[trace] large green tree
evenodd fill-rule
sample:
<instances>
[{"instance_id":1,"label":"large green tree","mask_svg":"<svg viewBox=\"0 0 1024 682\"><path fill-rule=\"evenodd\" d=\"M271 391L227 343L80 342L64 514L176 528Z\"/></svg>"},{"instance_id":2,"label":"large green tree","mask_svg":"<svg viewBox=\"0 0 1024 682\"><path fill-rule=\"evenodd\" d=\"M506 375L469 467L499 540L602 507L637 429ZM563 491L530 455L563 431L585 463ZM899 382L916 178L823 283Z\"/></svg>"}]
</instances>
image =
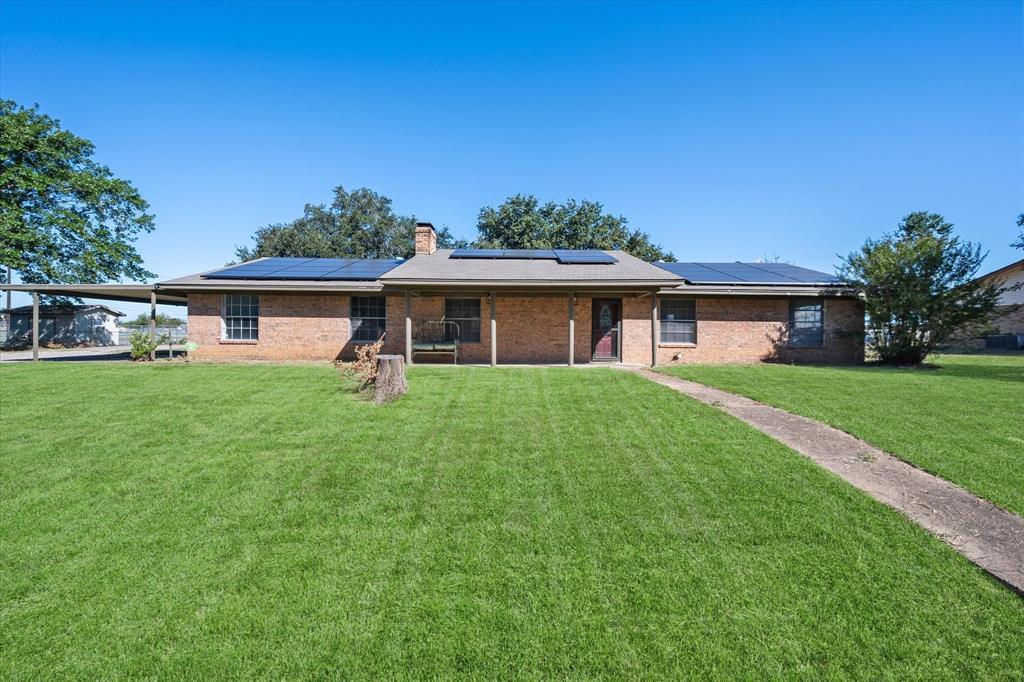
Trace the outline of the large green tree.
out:
<instances>
[{"instance_id":1,"label":"large green tree","mask_svg":"<svg viewBox=\"0 0 1024 682\"><path fill-rule=\"evenodd\" d=\"M1021 230L1018 237L1017 241L1011 244L1012 247L1024 250L1024 213L1020 213L1017 219L1017 225Z\"/></svg>"},{"instance_id":2,"label":"large green tree","mask_svg":"<svg viewBox=\"0 0 1024 682\"><path fill-rule=\"evenodd\" d=\"M508 198L496 208L488 206L480 210L477 223L478 235L477 246L488 248L550 248L622 250L647 261L675 261L674 255L651 241L649 235L637 229L630 229L626 218L605 213L602 204L592 201L570 199L561 204L550 202L541 204L535 196L518 194Z\"/></svg>"},{"instance_id":3,"label":"large green tree","mask_svg":"<svg viewBox=\"0 0 1024 682\"><path fill-rule=\"evenodd\" d=\"M381 258L413 256L415 248L415 217L395 214L391 199L366 188L348 191L340 185L334 189L334 198L331 204L306 204L302 216L288 223L274 224L257 229L253 237L256 245L236 247L236 257L240 262L268 256L288 257ZM438 229L438 247L451 248L462 244L455 239L447 228Z\"/></svg>"},{"instance_id":4,"label":"large green tree","mask_svg":"<svg viewBox=\"0 0 1024 682\"><path fill-rule=\"evenodd\" d=\"M27 283L100 282L123 279L143 280L151 277L134 245L139 235L154 229L153 216L147 213L148 205L128 181L114 177L108 168L93 161L94 144L62 129L58 121L40 112L37 107L25 108L10 100L0 100L0 265L11 267Z\"/></svg>"},{"instance_id":5,"label":"large green tree","mask_svg":"<svg viewBox=\"0 0 1024 682\"><path fill-rule=\"evenodd\" d=\"M980 246L953 235L953 225L938 214L917 211L905 217L895 231L878 240L869 239L862 247L845 258L839 269L840 276L864 292L867 316L868 342L884 364L918 365L954 333L969 333L988 324L1002 289L992 282L975 279L984 257Z\"/></svg>"}]
</instances>

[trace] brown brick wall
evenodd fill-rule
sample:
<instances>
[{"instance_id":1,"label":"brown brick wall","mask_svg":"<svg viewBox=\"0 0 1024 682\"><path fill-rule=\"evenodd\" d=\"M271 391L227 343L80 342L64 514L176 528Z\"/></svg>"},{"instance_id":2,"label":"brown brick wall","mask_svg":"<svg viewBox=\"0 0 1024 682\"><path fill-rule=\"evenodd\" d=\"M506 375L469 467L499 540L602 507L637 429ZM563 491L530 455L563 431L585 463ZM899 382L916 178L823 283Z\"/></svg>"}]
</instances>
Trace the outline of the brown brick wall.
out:
<instances>
[{"instance_id":1,"label":"brown brick wall","mask_svg":"<svg viewBox=\"0 0 1024 682\"><path fill-rule=\"evenodd\" d=\"M826 339L822 349L789 349L784 342L789 306L788 299L754 298L697 298L698 344L692 347L658 346L658 364L678 362L754 362L768 360L803 362L862 362L864 346L846 333L863 331L863 307L854 299L830 299L825 302ZM192 294L189 300L189 338L200 346L194 355L199 359L328 360L353 357L354 346L349 340L349 296L299 295L260 295L260 338L255 344L221 341L220 294ZM568 295L525 297L497 297L497 354L499 363L566 363L568 344ZM649 364L651 355L650 297L622 297L622 361L631 364ZM591 362L591 296L577 296L575 311L575 361L580 364ZM387 296L387 329L384 352L404 354L404 295ZM487 364L490 360L489 298L483 294L481 301L481 342L460 345L460 362ZM414 296L413 301L413 322L442 319L444 296ZM436 357L433 361L448 362L447 358ZM431 360L423 355L418 361Z\"/></svg>"},{"instance_id":2,"label":"brown brick wall","mask_svg":"<svg viewBox=\"0 0 1024 682\"><path fill-rule=\"evenodd\" d=\"M348 298L343 296L307 295L260 295L259 341L255 343L243 342L230 342L222 340L221 304L223 297L219 294L190 294L188 309L188 338L199 345L194 357L201 359L310 360L334 360L340 355L348 335Z\"/></svg>"},{"instance_id":3,"label":"brown brick wall","mask_svg":"<svg viewBox=\"0 0 1024 682\"><path fill-rule=\"evenodd\" d=\"M825 299L824 317L825 333L823 346L816 348L790 348L786 343L790 298L752 297L748 298L698 297L696 301L697 321L697 344L689 347L659 345L658 364L691 363L756 362L770 361L811 363L849 363L862 362L864 357L862 335L864 328L863 304L857 299Z\"/></svg>"}]
</instances>

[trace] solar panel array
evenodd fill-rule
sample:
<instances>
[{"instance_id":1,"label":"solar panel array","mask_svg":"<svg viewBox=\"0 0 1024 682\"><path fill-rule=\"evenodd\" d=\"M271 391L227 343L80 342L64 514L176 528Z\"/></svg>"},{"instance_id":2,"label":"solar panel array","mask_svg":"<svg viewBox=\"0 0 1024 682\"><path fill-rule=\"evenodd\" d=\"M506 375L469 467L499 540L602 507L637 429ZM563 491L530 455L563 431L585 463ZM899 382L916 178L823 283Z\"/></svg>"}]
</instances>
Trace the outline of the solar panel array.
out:
<instances>
[{"instance_id":1,"label":"solar panel array","mask_svg":"<svg viewBox=\"0 0 1024 682\"><path fill-rule=\"evenodd\" d=\"M557 249L481 249L461 248L453 251L449 258L464 259L496 259L519 260L555 260L563 264L613 264L619 262L614 257L600 250L595 249L579 250Z\"/></svg>"},{"instance_id":2,"label":"solar panel array","mask_svg":"<svg viewBox=\"0 0 1024 682\"><path fill-rule=\"evenodd\" d=\"M374 280L402 263L403 259L346 259L324 258L267 258L249 262L204 274L203 278L214 279L298 280L326 280L335 281Z\"/></svg>"},{"instance_id":3,"label":"solar panel array","mask_svg":"<svg viewBox=\"0 0 1024 682\"><path fill-rule=\"evenodd\" d=\"M754 284L777 285L832 285L841 282L836 276L785 263L702 263L691 262L687 263L656 263L659 267L682 277L693 284Z\"/></svg>"},{"instance_id":4,"label":"solar panel array","mask_svg":"<svg viewBox=\"0 0 1024 682\"><path fill-rule=\"evenodd\" d=\"M617 263L616 259L603 251L594 249L580 250L565 250L557 249L554 252L559 262L567 264L608 264Z\"/></svg>"}]
</instances>

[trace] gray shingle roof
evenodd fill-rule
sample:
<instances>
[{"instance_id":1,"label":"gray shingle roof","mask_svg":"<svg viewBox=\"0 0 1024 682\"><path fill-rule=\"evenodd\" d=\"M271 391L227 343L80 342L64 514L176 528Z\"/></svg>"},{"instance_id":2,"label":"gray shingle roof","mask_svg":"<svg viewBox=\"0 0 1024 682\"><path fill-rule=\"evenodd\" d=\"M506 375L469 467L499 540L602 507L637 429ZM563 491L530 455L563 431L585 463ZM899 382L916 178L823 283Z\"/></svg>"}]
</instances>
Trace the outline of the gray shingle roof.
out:
<instances>
[{"instance_id":1,"label":"gray shingle roof","mask_svg":"<svg viewBox=\"0 0 1024 682\"><path fill-rule=\"evenodd\" d=\"M606 251L618 261L612 264L564 264L555 260L483 259L450 258L452 249L442 249L430 255L417 255L379 278L384 284L398 284L412 282L459 283L472 283L490 282L501 284L531 283L623 282L676 284L683 280L678 276L621 251Z\"/></svg>"}]
</instances>

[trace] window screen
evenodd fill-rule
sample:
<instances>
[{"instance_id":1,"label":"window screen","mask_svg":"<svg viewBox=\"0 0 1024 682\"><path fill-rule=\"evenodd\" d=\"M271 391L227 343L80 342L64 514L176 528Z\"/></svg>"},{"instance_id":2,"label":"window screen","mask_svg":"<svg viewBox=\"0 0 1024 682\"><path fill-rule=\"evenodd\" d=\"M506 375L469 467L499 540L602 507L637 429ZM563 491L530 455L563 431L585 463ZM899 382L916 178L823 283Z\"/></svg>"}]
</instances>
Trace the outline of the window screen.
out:
<instances>
[{"instance_id":1,"label":"window screen","mask_svg":"<svg viewBox=\"0 0 1024 682\"><path fill-rule=\"evenodd\" d=\"M456 323L459 329L459 342L480 342L480 324L481 306L479 298L471 299L450 299L446 298L444 319ZM452 330L446 330L446 334L451 335Z\"/></svg>"},{"instance_id":2,"label":"window screen","mask_svg":"<svg viewBox=\"0 0 1024 682\"><path fill-rule=\"evenodd\" d=\"M361 297L352 296L351 301L351 309L352 341L375 343L384 336L386 329L386 296Z\"/></svg>"},{"instance_id":3,"label":"window screen","mask_svg":"<svg viewBox=\"0 0 1024 682\"><path fill-rule=\"evenodd\" d=\"M696 310L695 299L662 299L660 311L660 343L681 343L696 344Z\"/></svg>"},{"instance_id":4,"label":"window screen","mask_svg":"<svg viewBox=\"0 0 1024 682\"><path fill-rule=\"evenodd\" d=\"M823 303L819 300L791 300L790 305L790 322L789 345L797 347L823 346Z\"/></svg>"},{"instance_id":5,"label":"window screen","mask_svg":"<svg viewBox=\"0 0 1024 682\"><path fill-rule=\"evenodd\" d=\"M255 295L224 295L223 307L224 338L231 340L258 340L259 297Z\"/></svg>"}]
</instances>

